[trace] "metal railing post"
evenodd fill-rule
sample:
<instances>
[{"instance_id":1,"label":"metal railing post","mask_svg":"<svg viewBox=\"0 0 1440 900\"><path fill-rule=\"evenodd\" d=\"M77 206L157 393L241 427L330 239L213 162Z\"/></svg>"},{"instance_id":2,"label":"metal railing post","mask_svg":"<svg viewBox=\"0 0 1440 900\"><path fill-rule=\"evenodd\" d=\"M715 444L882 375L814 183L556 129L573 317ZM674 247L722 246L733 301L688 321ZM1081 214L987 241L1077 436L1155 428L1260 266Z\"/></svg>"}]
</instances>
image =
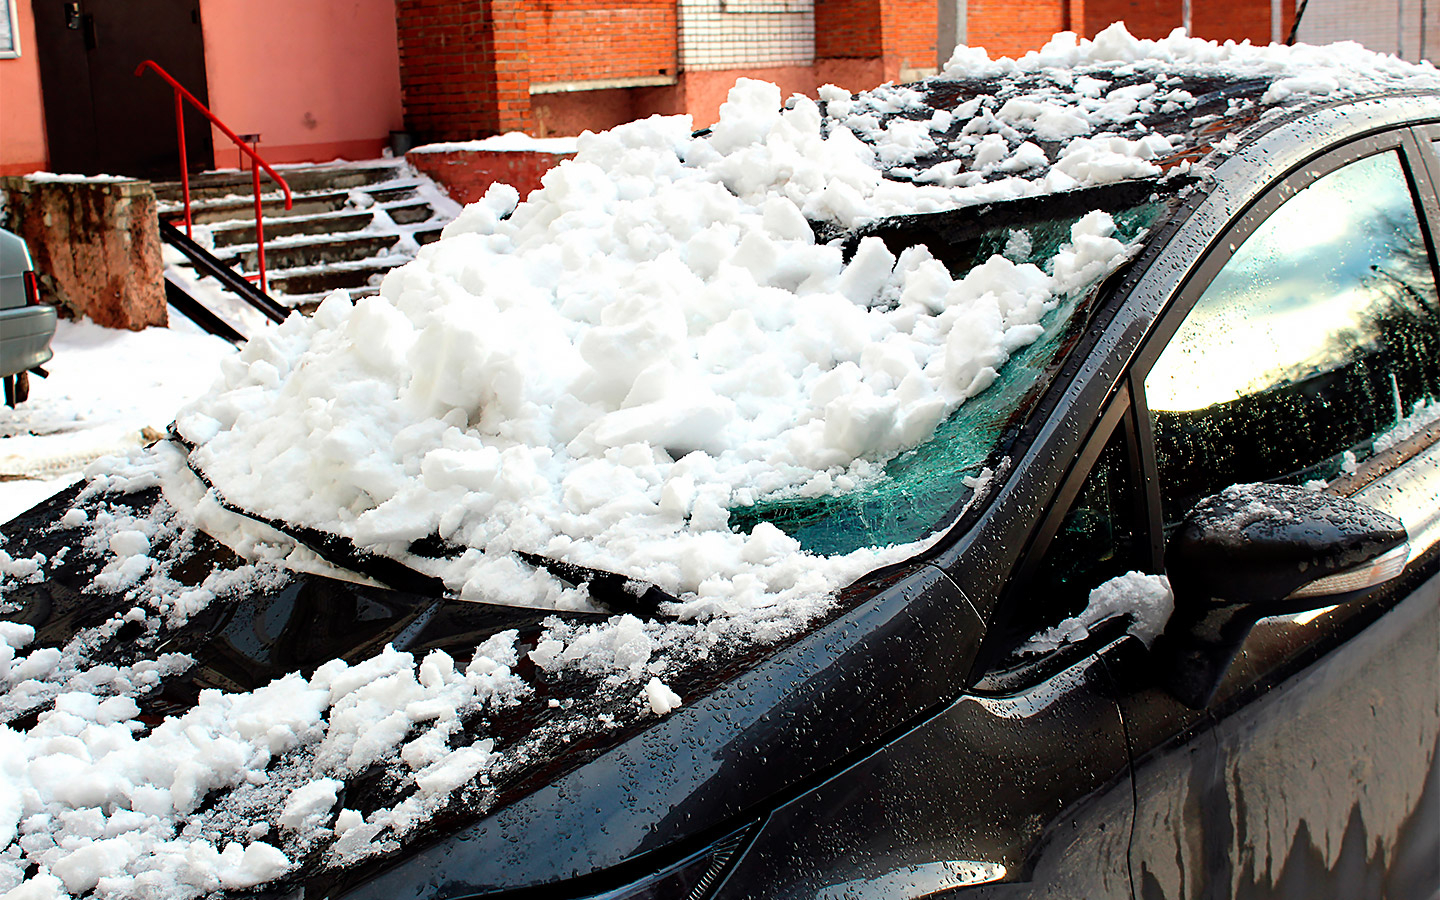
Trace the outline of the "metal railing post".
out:
<instances>
[{"instance_id":1,"label":"metal railing post","mask_svg":"<svg viewBox=\"0 0 1440 900\"><path fill-rule=\"evenodd\" d=\"M259 284L261 292L267 292L266 269L264 245L260 184L260 171L258 166L252 165L253 192L256 218L256 231L259 279Z\"/></svg>"},{"instance_id":2,"label":"metal railing post","mask_svg":"<svg viewBox=\"0 0 1440 900\"><path fill-rule=\"evenodd\" d=\"M151 69L173 87L176 99L176 117L185 211L186 236L193 240L190 190L184 131L184 108L183 101L187 101L205 115L207 119L239 148L243 158L248 155L252 161L252 184L256 221L256 237L260 287L262 292L267 289L263 229L263 214L260 181L260 169L264 169L282 190L287 211L293 207L293 196L288 184L256 151L236 134L153 60L145 60L134 70L137 78L147 69Z\"/></svg>"},{"instance_id":3,"label":"metal railing post","mask_svg":"<svg viewBox=\"0 0 1440 900\"><path fill-rule=\"evenodd\" d=\"M185 210L185 220L187 237L193 238L191 210L191 198L188 174L188 166L183 117L184 117L183 98L177 86L174 92L176 111L177 134L182 180L182 186Z\"/></svg>"}]
</instances>

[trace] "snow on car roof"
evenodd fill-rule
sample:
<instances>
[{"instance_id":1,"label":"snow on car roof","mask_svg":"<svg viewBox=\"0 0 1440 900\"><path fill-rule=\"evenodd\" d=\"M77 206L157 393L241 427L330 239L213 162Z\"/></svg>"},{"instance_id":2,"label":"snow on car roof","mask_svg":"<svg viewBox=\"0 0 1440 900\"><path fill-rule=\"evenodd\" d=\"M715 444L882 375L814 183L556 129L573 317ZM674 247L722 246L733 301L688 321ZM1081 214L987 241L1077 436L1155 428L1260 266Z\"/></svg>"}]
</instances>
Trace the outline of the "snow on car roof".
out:
<instances>
[{"instance_id":1,"label":"snow on car roof","mask_svg":"<svg viewBox=\"0 0 1440 900\"><path fill-rule=\"evenodd\" d=\"M1009 61L962 48L938 79L851 95L834 87L784 104L773 84L738 82L713 129L694 136L688 117L654 118L579 139L578 157L555 168L527 201L497 185L370 299L327 298L312 319L295 316L227 361L219 384L177 416L178 441L92 468L90 496L163 484L166 501L152 519L72 513L63 523L106 559L104 586L134 599L126 621L178 621L249 579L284 578L275 565L320 566L313 553L270 524L289 523L410 567L463 598L571 609L588 606L587 592L526 561L544 557L653 584L677 599L664 623L621 616L592 627L553 621L529 658L545 672L572 666L607 674L656 716L684 701L665 686L675 655L722 641L769 641L794 632L826 611L836 590L873 568L914 555L926 541L819 555L764 521L744 534L730 530L730 513L771 497L839 495L884 477L884 464L927 440L944 420L996 382L1008 359L1043 337L1047 314L1124 263L1139 245L1103 210L1076 217L1058 245L1032 260L1029 236L1019 232L974 268L953 273L921 246L895 254L880 239L827 240L891 216L944 211L1136 179L1170 179L1234 144L1235 130L1275 107L1437 83L1436 71L1359 49L1222 45L1183 37L1141 42L1114 26L1090 42L1061 34L1042 51ZM514 631L492 638L463 668L438 650L423 661L393 650L354 666L339 661L251 693L206 692L196 708L152 729L140 724L135 701L184 659L167 659L136 675L87 678L82 647L31 648L32 628L0 626L0 673L51 704L28 733L0 729L0 889L28 877L33 896L192 896L279 879L306 858L337 866L396 847L462 786L514 763L486 737L455 748L456 716L478 705L526 702ZM256 562L195 590L178 591L151 546L185 522L199 524ZM340 782L374 764L388 765L408 796L369 813L340 808ZM9 580L42 580L48 560L0 558ZM244 791L244 817L202 797ZM414 551L438 540L444 554Z\"/></svg>"}]
</instances>

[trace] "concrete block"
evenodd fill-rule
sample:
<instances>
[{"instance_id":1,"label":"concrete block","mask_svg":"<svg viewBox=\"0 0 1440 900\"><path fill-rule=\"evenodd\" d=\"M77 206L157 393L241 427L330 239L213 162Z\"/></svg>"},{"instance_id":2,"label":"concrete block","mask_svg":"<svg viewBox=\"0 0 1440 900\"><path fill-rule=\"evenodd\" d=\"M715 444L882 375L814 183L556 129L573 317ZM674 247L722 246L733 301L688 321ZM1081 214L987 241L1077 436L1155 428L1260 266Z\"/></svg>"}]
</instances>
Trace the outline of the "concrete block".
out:
<instances>
[{"instance_id":1,"label":"concrete block","mask_svg":"<svg viewBox=\"0 0 1440 900\"><path fill-rule=\"evenodd\" d=\"M107 327L135 330L168 324L155 195L149 181L40 175L0 177L0 223L26 240L39 276L42 301L55 305L67 318L86 317Z\"/></svg>"}]
</instances>

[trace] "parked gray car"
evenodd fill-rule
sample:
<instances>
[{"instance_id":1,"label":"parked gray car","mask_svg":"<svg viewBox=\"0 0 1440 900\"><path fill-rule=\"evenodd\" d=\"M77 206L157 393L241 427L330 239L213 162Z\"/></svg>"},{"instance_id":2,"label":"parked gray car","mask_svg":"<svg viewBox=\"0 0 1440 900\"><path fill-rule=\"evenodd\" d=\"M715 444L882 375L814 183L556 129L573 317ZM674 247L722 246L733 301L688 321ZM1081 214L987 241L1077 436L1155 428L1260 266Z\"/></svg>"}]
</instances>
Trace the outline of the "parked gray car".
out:
<instances>
[{"instance_id":1,"label":"parked gray car","mask_svg":"<svg viewBox=\"0 0 1440 900\"><path fill-rule=\"evenodd\" d=\"M49 345L56 329L56 312L54 307L39 303L38 282L25 241L9 231L0 228L0 373L3 377L5 402L12 407L28 398L30 372L49 360L54 355Z\"/></svg>"}]
</instances>

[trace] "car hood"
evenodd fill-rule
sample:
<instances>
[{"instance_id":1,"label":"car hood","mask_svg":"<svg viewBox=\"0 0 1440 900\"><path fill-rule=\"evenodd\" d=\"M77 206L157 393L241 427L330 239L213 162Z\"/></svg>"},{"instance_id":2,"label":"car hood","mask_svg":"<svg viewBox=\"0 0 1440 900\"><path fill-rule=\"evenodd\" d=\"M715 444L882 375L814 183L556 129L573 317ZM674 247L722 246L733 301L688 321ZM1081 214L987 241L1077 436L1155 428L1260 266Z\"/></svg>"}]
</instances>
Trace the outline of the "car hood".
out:
<instances>
[{"instance_id":1,"label":"car hood","mask_svg":"<svg viewBox=\"0 0 1440 900\"><path fill-rule=\"evenodd\" d=\"M659 717L636 700L637 683L571 671L557 676L540 669L526 655L557 618L578 626L603 620L601 613L562 613L410 594L313 575L295 575L279 585L213 601L179 625L164 624L143 634L125 627L95 637L97 627L135 605L134 593L98 591L99 551L67 545L67 532L53 527L77 499L72 490L5 526L5 550L16 560L40 552L50 560L42 580L7 586L5 619L35 627L34 647L73 648L85 634L87 664L121 668L182 655L192 660L136 696L141 721L152 727L194 707L203 690L251 691L291 673L309 674L334 658L357 664L392 649L417 656L441 649L461 663L495 634L515 629L521 656L514 670L534 691L526 701L465 719L456 742L485 735L516 760L490 778L456 793L451 802L382 851L341 863L324 842L291 856L301 862L275 890L303 884L309 892L370 897L454 897L543 885L583 876L602 885L651 865L659 866L761 816L769 806L811 785L933 708L951 693L982 634L979 620L943 572L922 562L882 570L846 589L817 628L785 640L732 648L724 646L667 672L666 683L685 700L679 709ZM405 788L384 763L344 778L344 805L364 812L402 800ZM195 581L234 558L230 551L197 532L175 570ZM157 490L107 496L140 512L160 501ZM32 728L46 706L8 711L11 729ZM212 809L228 803L224 788L205 800Z\"/></svg>"}]
</instances>

